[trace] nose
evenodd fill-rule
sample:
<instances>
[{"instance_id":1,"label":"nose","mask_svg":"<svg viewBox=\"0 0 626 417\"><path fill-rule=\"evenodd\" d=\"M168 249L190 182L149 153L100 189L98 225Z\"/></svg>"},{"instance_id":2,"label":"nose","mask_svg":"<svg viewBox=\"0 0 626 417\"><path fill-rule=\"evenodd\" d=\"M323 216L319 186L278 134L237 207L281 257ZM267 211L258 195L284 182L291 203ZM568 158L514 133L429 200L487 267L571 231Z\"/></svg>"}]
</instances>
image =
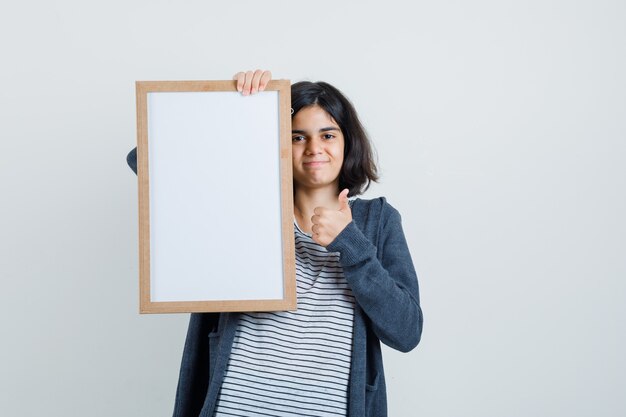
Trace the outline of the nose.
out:
<instances>
[{"instance_id":1,"label":"nose","mask_svg":"<svg viewBox=\"0 0 626 417\"><path fill-rule=\"evenodd\" d=\"M311 155L321 153L322 145L320 141L316 138L313 138L307 141L305 150L307 154Z\"/></svg>"}]
</instances>

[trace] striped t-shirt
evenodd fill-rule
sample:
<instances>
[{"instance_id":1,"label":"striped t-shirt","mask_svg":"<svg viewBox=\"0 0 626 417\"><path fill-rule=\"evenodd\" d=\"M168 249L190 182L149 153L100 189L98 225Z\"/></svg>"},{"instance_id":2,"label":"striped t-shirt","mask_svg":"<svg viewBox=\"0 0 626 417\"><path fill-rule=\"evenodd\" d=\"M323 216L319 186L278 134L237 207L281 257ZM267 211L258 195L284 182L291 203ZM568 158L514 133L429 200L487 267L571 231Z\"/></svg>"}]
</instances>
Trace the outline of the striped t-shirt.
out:
<instances>
[{"instance_id":1,"label":"striped t-shirt","mask_svg":"<svg viewBox=\"0 0 626 417\"><path fill-rule=\"evenodd\" d=\"M354 305L355 301L339 263L339 252L329 252L301 230L295 222L295 240L297 295L297 311L248 313L242 314L236 333L227 369L216 406L215 416L261 416L284 417L325 416L346 416L351 356Z\"/></svg>"}]
</instances>

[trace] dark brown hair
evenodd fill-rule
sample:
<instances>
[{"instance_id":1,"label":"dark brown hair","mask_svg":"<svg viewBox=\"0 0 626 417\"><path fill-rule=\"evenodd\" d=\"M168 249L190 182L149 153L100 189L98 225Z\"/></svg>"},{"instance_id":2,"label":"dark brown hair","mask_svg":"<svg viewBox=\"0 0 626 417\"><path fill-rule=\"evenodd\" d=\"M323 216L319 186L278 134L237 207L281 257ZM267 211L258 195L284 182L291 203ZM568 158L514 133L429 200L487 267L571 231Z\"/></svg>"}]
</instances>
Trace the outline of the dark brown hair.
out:
<instances>
[{"instance_id":1,"label":"dark brown hair","mask_svg":"<svg viewBox=\"0 0 626 417\"><path fill-rule=\"evenodd\" d=\"M361 194L367 190L371 182L378 180L377 168L374 160L372 147L367 134L358 117L356 110L350 101L336 88L326 82L312 82L305 81L296 83L291 86L292 119L301 109L316 105L325 110L339 126L344 137L344 158L339 177L339 190L349 188L349 197Z\"/></svg>"}]
</instances>

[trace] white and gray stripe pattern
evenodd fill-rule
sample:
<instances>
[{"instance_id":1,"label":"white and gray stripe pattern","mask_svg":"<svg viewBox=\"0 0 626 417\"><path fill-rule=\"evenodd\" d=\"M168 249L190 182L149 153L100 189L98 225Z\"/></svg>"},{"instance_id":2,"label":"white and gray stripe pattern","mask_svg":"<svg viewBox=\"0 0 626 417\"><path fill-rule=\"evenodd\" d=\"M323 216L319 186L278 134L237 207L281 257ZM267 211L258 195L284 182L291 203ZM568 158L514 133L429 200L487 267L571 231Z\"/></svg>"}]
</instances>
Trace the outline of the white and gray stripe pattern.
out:
<instances>
[{"instance_id":1,"label":"white and gray stripe pattern","mask_svg":"<svg viewBox=\"0 0 626 417\"><path fill-rule=\"evenodd\" d=\"M346 416L349 373L350 373L354 304L354 297L343 275L338 253L329 252L301 231L296 223L295 228L297 296L298 302L297 310L292 312L276 312L246 313L241 315L228 365L216 407L215 416L262 416L285 417L326 416Z\"/></svg>"}]
</instances>

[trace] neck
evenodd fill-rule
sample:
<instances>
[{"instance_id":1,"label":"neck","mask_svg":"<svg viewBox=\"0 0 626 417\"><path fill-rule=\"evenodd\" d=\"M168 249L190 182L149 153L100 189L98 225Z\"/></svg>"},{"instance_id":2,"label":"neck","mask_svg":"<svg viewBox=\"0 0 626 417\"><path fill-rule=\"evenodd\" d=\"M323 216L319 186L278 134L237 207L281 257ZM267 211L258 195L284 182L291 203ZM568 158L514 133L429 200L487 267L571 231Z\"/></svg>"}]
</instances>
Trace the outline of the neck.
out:
<instances>
[{"instance_id":1,"label":"neck","mask_svg":"<svg viewBox=\"0 0 626 417\"><path fill-rule=\"evenodd\" d=\"M338 194L339 196L338 184L334 185L322 188L317 188L313 189L296 187L294 194L294 213L299 226L305 233L310 233L312 224L311 218L314 214L314 208L321 207L332 209L339 209Z\"/></svg>"}]
</instances>

